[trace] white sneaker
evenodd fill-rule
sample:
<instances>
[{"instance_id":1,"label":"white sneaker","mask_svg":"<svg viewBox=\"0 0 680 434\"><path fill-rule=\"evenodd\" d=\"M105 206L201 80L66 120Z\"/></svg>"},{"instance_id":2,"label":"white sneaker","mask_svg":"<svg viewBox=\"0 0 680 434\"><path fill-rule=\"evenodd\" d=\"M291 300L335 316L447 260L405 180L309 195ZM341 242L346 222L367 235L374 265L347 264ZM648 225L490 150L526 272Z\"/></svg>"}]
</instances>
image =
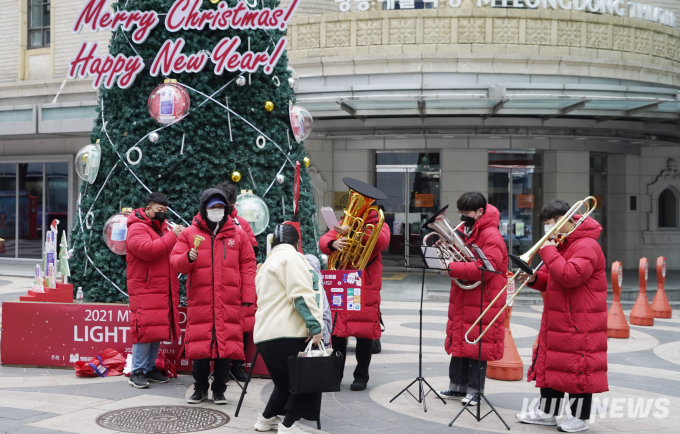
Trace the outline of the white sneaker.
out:
<instances>
[{"instance_id":1,"label":"white sneaker","mask_svg":"<svg viewBox=\"0 0 680 434\"><path fill-rule=\"evenodd\" d=\"M523 423L541 425L554 426L558 425L555 416L545 413L537 407L532 409L525 413L516 414L516 418Z\"/></svg>"},{"instance_id":2,"label":"white sneaker","mask_svg":"<svg viewBox=\"0 0 680 434\"><path fill-rule=\"evenodd\" d=\"M464 397L461 401L462 406L469 403L468 407L469 406L476 406L478 403L478 399L475 395L467 394L466 394L465 399Z\"/></svg>"},{"instance_id":3,"label":"white sneaker","mask_svg":"<svg viewBox=\"0 0 680 434\"><path fill-rule=\"evenodd\" d=\"M262 414L258 414L258 419L254 427L255 431L264 432L278 429L278 425L282 422L281 418L277 416L267 419L262 416Z\"/></svg>"},{"instance_id":4,"label":"white sneaker","mask_svg":"<svg viewBox=\"0 0 680 434\"><path fill-rule=\"evenodd\" d=\"M571 433L576 432L585 431L589 429L589 420L582 420L572 416L571 416L563 422L557 427L558 431Z\"/></svg>"},{"instance_id":5,"label":"white sneaker","mask_svg":"<svg viewBox=\"0 0 680 434\"><path fill-rule=\"evenodd\" d=\"M281 422L278 426L278 433L302 434L308 434L307 432L302 429L299 425L299 422L295 421L291 426L292 427L286 428Z\"/></svg>"}]
</instances>

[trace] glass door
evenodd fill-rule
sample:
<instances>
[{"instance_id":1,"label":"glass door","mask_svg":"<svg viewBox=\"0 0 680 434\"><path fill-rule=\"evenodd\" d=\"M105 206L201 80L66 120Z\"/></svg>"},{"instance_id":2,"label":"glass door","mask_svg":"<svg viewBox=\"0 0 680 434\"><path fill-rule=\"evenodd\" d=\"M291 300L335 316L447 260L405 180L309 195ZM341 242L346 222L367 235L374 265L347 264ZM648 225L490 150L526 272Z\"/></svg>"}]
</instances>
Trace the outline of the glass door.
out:
<instances>
[{"instance_id":1,"label":"glass door","mask_svg":"<svg viewBox=\"0 0 680 434\"><path fill-rule=\"evenodd\" d=\"M428 232L421 229L422 225L440 208L440 169L438 153L377 153L376 178L376 187L387 195L387 199L376 202L384 208L385 222L389 227L392 234L389 247L383 252L383 265L394 267L409 266L411 262L420 258L418 248L409 246L420 244L422 237Z\"/></svg>"},{"instance_id":2,"label":"glass door","mask_svg":"<svg viewBox=\"0 0 680 434\"><path fill-rule=\"evenodd\" d=\"M501 216L499 229L505 241L509 253L520 255L526 252L541 236L541 225L537 218L540 210L541 185L540 154L521 154L491 153L490 157L488 195L488 202L500 210Z\"/></svg>"}]
</instances>

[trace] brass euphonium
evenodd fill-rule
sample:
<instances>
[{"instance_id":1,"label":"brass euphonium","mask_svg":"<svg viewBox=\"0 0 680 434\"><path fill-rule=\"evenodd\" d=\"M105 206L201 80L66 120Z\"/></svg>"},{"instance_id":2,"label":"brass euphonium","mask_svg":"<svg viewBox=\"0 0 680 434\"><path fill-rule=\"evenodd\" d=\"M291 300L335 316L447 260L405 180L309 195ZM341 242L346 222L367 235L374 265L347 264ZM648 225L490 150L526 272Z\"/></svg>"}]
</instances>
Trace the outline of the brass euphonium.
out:
<instances>
[{"instance_id":1,"label":"brass euphonium","mask_svg":"<svg viewBox=\"0 0 680 434\"><path fill-rule=\"evenodd\" d=\"M437 254L444 268L448 268L449 261L462 262L474 262L474 256L464 242L457 233L457 231L463 223L457 227L453 226L445 215L449 205L447 205L426 222L426 226L434 231L428 234L423 238L422 242L424 246L430 246L429 242L433 236L439 237L439 245L436 241L432 243L437 250ZM461 289L470 290L477 287L482 283L478 281L470 284L463 283L460 279L451 278Z\"/></svg>"},{"instance_id":2,"label":"brass euphonium","mask_svg":"<svg viewBox=\"0 0 680 434\"><path fill-rule=\"evenodd\" d=\"M362 270L366 267L382 229L384 222L384 213L378 206L374 205L376 199L385 199L386 195L373 187L360 181L344 177L343 182L350 187L348 206L344 209L344 215L339 226L348 226L350 230L346 237L347 243L344 249L334 251L328 258L327 265L329 270L340 270L347 269ZM377 222L370 224L365 224L371 212L377 212ZM337 238L343 238L338 234Z\"/></svg>"}]
</instances>

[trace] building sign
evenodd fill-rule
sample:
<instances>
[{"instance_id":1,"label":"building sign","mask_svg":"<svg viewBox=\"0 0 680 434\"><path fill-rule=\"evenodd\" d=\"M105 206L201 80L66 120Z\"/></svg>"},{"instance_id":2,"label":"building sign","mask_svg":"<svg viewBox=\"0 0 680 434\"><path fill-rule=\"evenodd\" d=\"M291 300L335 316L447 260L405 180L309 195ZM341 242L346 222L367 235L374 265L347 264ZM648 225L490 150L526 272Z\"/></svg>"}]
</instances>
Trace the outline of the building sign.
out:
<instances>
[{"instance_id":1,"label":"building sign","mask_svg":"<svg viewBox=\"0 0 680 434\"><path fill-rule=\"evenodd\" d=\"M284 51L287 41L286 37L280 38L270 51L254 52L248 50L242 53L238 51L242 43L238 36L222 38L210 53L203 52L187 54L181 53L185 43L183 38L165 41L152 63L151 75L175 73L196 73L202 71L209 59L214 65L214 73L219 76L225 71L256 72L261 66L266 74L270 74ZM167 12L164 26L170 32L179 32L183 30L202 30L208 27L212 30L243 29L286 30L300 0L292 0L288 7L266 8L250 10L243 0L232 8L224 1L219 2L216 9L201 10L202 0L176 0ZM98 56L99 44L83 41L76 56L69 64L68 78L94 76L93 87L98 89L102 84L107 88L111 88L115 82L123 89L131 86L137 76L145 67L144 59L139 55L128 57L122 54ZM142 44L160 21L158 11L109 11L108 0L88 0L76 19L72 30L76 35L87 25L94 33L101 29L116 32L119 28L125 31L132 31L129 44Z\"/></svg>"},{"instance_id":2,"label":"building sign","mask_svg":"<svg viewBox=\"0 0 680 434\"><path fill-rule=\"evenodd\" d=\"M415 207L418 208L429 208L434 207L434 194L417 194L416 192L415 197Z\"/></svg>"},{"instance_id":3,"label":"building sign","mask_svg":"<svg viewBox=\"0 0 680 434\"><path fill-rule=\"evenodd\" d=\"M524 195L517 195L517 207L520 208L534 208L534 195L530 194L526 194Z\"/></svg>"},{"instance_id":4,"label":"building sign","mask_svg":"<svg viewBox=\"0 0 680 434\"><path fill-rule=\"evenodd\" d=\"M624 17L637 18L663 24L671 27L675 27L675 17L674 12L663 8L642 3L623 0L498 0L476 0L476 7L490 6L494 7L532 9L555 9L585 11L595 13L610 14ZM399 9L415 9L415 0L377 0L385 5L385 9L393 11L399 3ZM440 1L447 1L449 8L459 8L463 0L422 0L426 5L431 3L433 8L437 8ZM339 5L340 12L349 12L352 4L347 0L335 0ZM369 1L354 0L359 10L364 11L369 10Z\"/></svg>"}]
</instances>

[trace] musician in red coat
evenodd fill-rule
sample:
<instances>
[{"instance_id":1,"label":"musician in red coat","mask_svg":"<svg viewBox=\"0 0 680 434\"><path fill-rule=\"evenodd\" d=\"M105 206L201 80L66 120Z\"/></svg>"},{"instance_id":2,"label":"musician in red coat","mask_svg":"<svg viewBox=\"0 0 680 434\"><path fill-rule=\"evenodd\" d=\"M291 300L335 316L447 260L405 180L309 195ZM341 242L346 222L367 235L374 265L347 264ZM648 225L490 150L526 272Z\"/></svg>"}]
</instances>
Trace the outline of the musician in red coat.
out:
<instances>
[{"instance_id":1,"label":"musician in red coat","mask_svg":"<svg viewBox=\"0 0 680 434\"><path fill-rule=\"evenodd\" d=\"M224 397L229 368L229 359L244 360L241 306L255 302L254 280L256 269L256 261L252 247L246 233L233 223L224 193L218 189L207 189L202 195L198 214L194 218L192 226L182 232L173 250L170 260L176 271L187 275L187 322L184 349L187 358L193 360L194 393L186 402L197 403L207 399L211 358L214 362L213 401L217 404L227 404ZM198 249L194 248L195 235L205 239Z\"/></svg>"},{"instance_id":2,"label":"musician in red coat","mask_svg":"<svg viewBox=\"0 0 680 434\"><path fill-rule=\"evenodd\" d=\"M369 368L372 355L373 341L381 338L380 310L382 279L382 260L381 251L388 247L390 239L390 231L388 225L383 224L381 230L362 277L362 299L363 305L360 311L338 311L333 313L333 333L331 339L334 350L346 355L347 338L351 336L355 337L357 341L356 352L357 365L354 372L354 381L351 386L351 390L360 391L366 388L369 378ZM319 247L323 254L329 255L336 250L341 250L345 247L349 230L347 226L337 226L319 239ZM378 199L386 197L383 193L371 186L359 181L346 178L342 180L352 189L369 197ZM366 220L364 224L375 224L378 220L378 212L372 211ZM346 356L341 360L343 371ZM342 238L336 238L339 233Z\"/></svg>"},{"instance_id":3,"label":"musician in red coat","mask_svg":"<svg viewBox=\"0 0 680 434\"><path fill-rule=\"evenodd\" d=\"M129 384L136 388L148 388L149 382L160 383L168 382L168 378L158 371L155 364L161 341L178 342L180 337L179 316L179 281L169 262L169 257L178 237L184 228L180 225L175 225L171 231L166 224L168 200L163 193L151 193L146 198L145 207L134 210L128 219L126 240L127 252L127 288L129 296L131 332L133 342L132 351L132 366Z\"/></svg>"},{"instance_id":4,"label":"musician in red coat","mask_svg":"<svg viewBox=\"0 0 680 434\"><path fill-rule=\"evenodd\" d=\"M243 229L249 239L256 256L259 251L259 246L255 236L247 220L242 217L238 216L238 211L234 206L237 200L237 189L234 184L226 183L222 183L214 187L222 190L226 194L228 205L232 208L231 217L235 224ZM256 304L248 306L242 306L244 353L249 339L249 334L254 331ZM230 371L238 381L245 382L247 379L247 375L244 369L244 360L232 360Z\"/></svg>"},{"instance_id":5,"label":"musician in red coat","mask_svg":"<svg viewBox=\"0 0 680 434\"><path fill-rule=\"evenodd\" d=\"M477 192L470 192L462 195L457 202L457 207L465 224L463 238L468 246L475 245L480 248L495 271L503 273L484 273L484 282L474 289L464 290L452 281L449 305L445 349L452 357L449 369L450 384L449 389L438 393L441 397L451 399L462 399L462 404L477 405L476 391L484 391L487 361L502 359L504 347L504 311L482 339L481 361L478 360L478 345L471 345L466 342L465 335L480 315L480 291L483 291L483 309L487 308L489 304L507 284L508 255L506 245L499 231L500 213L493 205L488 204L484 196ZM481 259L474 262L450 262L449 267L449 277L464 280L466 284L482 281ZM485 316L482 322L484 329L503 307L506 298L501 296ZM480 334L477 326L467 335L470 341L475 340ZM478 373L481 369L481 384Z\"/></svg>"},{"instance_id":6,"label":"musician in red coat","mask_svg":"<svg viewBox=\"0 0 680 434\"><path fill-rule=\"evenodd\" d=\"M546 294L537 346L528 373L528 381L536 380L536 387L541 388L541 402L540 407L516 416L521 422L544 425L557 425L555 417L561 409L561 400L568 392L572 416L559 425L558 430L565 432L587 431L593 393L608 392L607 365L607 286L605 257L597 240L602 230L600 224L588 216L562 244L549 240L538 251L545 265L531 277L523 275L522 280L529 278L529 286ZM563 201L552 201L541 210L539 217L549 229L570 209L569 204ZM577 214L559 229L559 233L568 233L581 218Z\"/></svg>"}]
</instances>

